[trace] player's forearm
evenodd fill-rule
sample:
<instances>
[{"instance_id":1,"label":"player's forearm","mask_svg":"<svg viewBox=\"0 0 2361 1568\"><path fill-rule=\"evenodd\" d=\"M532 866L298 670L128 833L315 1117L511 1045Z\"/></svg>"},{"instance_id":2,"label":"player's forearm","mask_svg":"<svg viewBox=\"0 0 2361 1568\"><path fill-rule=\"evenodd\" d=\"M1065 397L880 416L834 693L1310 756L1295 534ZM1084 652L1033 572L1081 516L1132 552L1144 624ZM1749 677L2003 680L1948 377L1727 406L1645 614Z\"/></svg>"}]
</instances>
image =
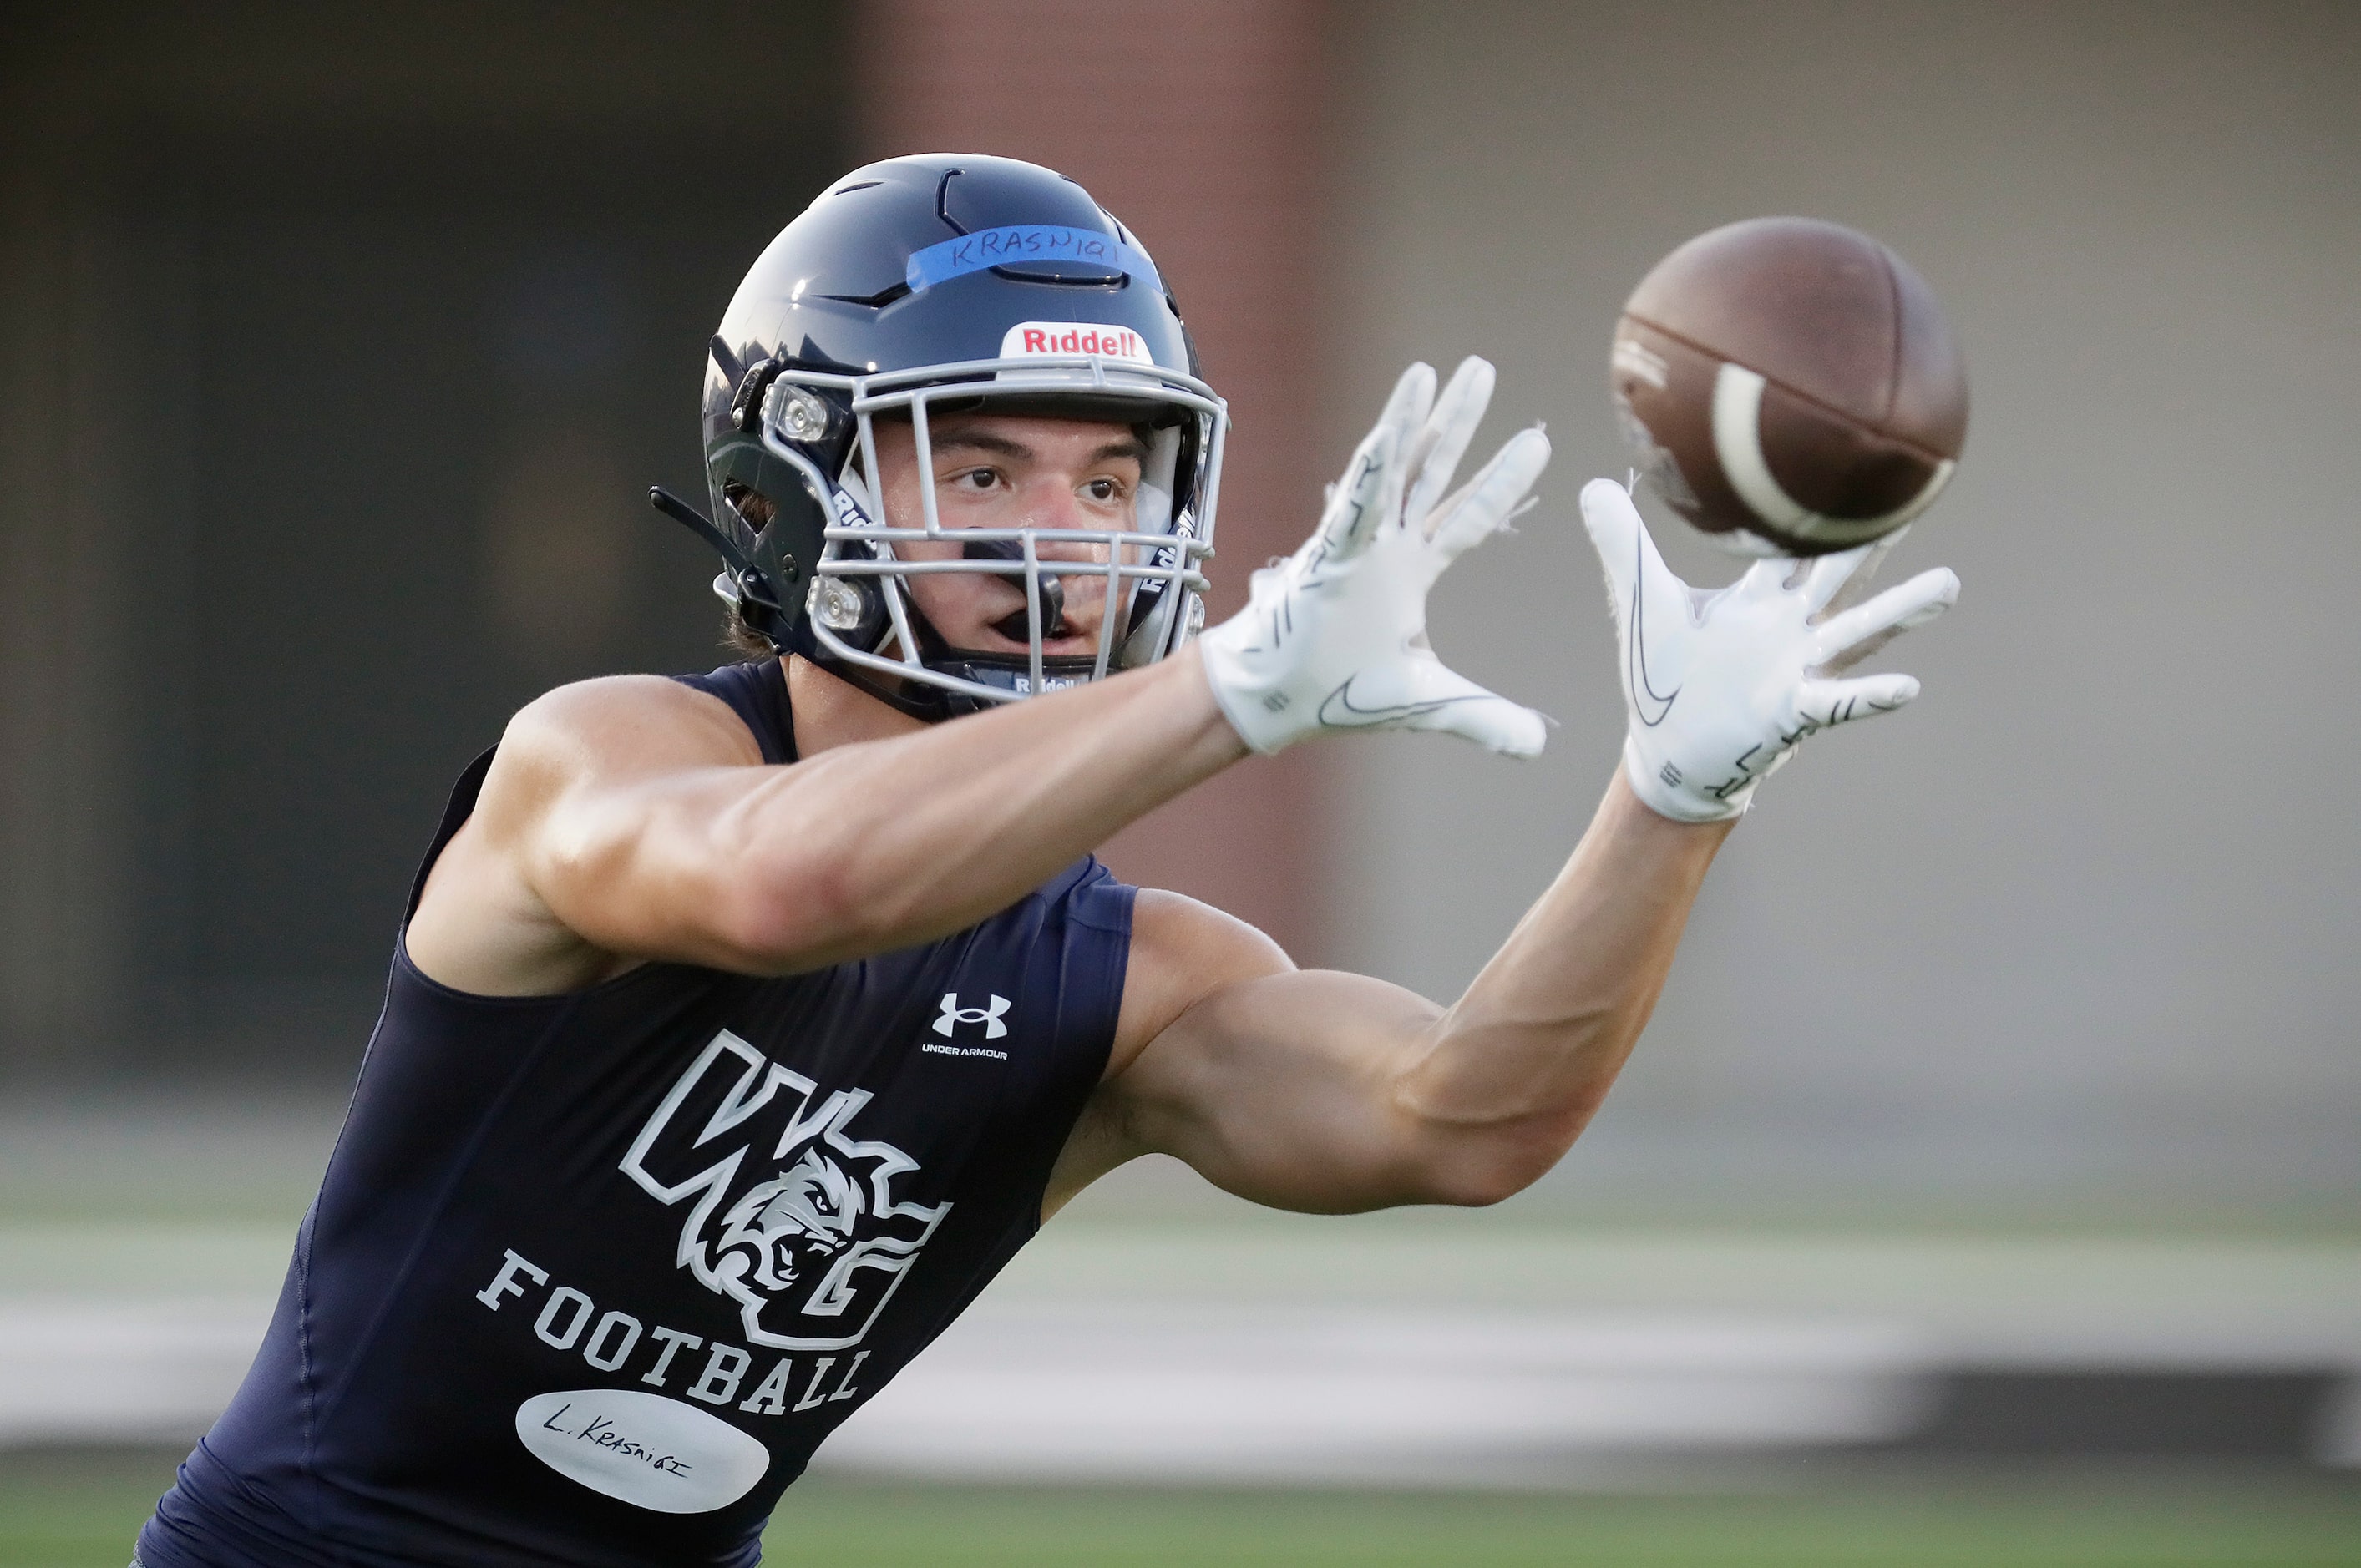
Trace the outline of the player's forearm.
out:
<instances>
[{"instance_id":1,"label":"player's forearm","mask_svg":"<svg viewBox=\"0 0 2361 1568\"><path fill-rule=\"evenodd\" d=\"M774 776L723 824L753 868L744 917L763 968L799 969L929 939L961 928L1012 902L1122 827L1243 756L1246 747L1213 702L1192 649L1146 670L886 740L840 748Z\"/></svg>"},{"instance_id":2,"label":"player's forearm","mask_svg":"<svg viewBox=\"0 0 2361 1568\"><path fill-rule=\"evenodd\" d=\"M1464 995L1441 1019L1400 1080L1404 1105L1434 1132L1435 1157L1469 1164L1466 1184L1503 1196L1538 1178L1561 1157L1601 1102L1653 1010L1698 888L1730 824L1675 824L1640 804L1620 771L1567 865Z\"/></svg>"}]
</instances>

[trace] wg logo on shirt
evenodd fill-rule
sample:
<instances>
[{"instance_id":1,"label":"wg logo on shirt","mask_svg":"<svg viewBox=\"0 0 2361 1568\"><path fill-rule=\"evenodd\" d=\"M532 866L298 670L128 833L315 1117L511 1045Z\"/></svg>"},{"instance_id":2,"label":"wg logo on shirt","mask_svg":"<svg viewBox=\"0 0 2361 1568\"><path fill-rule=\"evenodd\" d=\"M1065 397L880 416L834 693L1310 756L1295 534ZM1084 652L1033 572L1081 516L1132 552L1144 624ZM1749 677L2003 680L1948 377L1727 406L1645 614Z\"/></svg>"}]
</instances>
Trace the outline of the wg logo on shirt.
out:
<instances>
[{"instance_id":1,"label":"wg logo on shirt","mask_svg":"<svg viewBox=\"0 0 2361 1568\"><path fill-rule=\"evenodd\" d=\"M815 1082L774 1063L726 1028L708 1044L659 1104L620 1163L619 1169L667 1207L695 1201L683 1223L675 1261L708 1288L739 1301L745 1332L755 1344L791 1350L835 1351L860 1343L952 1205L924 1206L895 1201L895 1179L918 1169L917 1162L889 1144L852 1138L848 1125L873 1097L866 1090L840 1090L817 1102Z\"/></svg>"}]
</instances>

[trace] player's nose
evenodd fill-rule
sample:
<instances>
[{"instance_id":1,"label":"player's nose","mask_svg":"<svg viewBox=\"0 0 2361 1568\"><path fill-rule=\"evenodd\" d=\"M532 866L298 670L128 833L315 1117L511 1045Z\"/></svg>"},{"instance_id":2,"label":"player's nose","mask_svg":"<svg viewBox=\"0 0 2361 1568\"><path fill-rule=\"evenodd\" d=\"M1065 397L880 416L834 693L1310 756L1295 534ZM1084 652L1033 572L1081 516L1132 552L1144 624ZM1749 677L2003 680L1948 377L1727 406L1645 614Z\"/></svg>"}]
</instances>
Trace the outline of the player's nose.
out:
<instances>
[{"instance_id":1,"label":"player's nose","mask_svg":"<svg viewBox=\"0 0 2361 1568\"><path fill-rule=\"evenodd\" d=\"M1031 525L1040 532L1036 541L1037 554L1045 558L1071 561L1104 561L1106 545L1072 536L1080 532L1107 529L1108 521L1085 511L1069 499L1064 504L1047 512Z\"/></svg>"},{"instance_id":2,"label":"player's nose","mask_svg":"<svg viewBox=\"0 0 2361 1568\"><path fill-rule=\"evenodd\" d=\"M1054 552L1056 558L1071 560L1104 559L1104 547L1055 537L1060 533L1107 530L1112 524L1103 510L1091 509L1079 492L1080 477L1066 474L1042 474L1024 488L1024 526L1039 531L1046 536L1037 540L1037 549L1045 556Z\"/></svg>"}]
</instances>

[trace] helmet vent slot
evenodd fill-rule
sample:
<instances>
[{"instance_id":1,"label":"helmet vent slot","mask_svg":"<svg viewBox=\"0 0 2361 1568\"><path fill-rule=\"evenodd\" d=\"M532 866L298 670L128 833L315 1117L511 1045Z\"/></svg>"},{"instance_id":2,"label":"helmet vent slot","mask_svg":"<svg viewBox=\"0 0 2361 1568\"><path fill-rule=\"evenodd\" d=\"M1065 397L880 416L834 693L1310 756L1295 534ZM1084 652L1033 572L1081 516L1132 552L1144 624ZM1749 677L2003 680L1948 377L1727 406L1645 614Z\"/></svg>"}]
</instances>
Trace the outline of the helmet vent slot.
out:
<instances>
[{"instance_id":1,"label":"helmet vent slot","mask_svg":"<svg viewBox=\"0 0 2361 1568\"><path fill-rule=\"evenodd\" d=\"M897 280L885 289L873 295L860 296L835 294L824 294L814 297L872 309L881 309L906 296L912 291L906 280Z\"/></svg>"}]
</instances>

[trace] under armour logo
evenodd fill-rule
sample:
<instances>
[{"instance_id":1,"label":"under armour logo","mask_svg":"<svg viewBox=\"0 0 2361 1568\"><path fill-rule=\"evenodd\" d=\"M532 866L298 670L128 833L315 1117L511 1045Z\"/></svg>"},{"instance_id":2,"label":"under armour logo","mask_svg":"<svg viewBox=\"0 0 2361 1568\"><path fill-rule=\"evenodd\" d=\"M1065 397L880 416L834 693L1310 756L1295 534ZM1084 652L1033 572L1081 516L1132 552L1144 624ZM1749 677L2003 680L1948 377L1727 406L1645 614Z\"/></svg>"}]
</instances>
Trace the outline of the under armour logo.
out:
<instances>
[{"instance_id":1,"label":"under armour logo","mask_svg":"<svg viewBox=\"0 0 2361 1568\"><path fill-rule=\"evenodd\" d=\"M985 1027L985 1039L1004 1038L1008 1033L1008 1026L1000 1020L1011 1005L1008 1000L998 995L990 995L988 1006L961 1008L958 1003L958 992L944 993L941 1002L941 1014L933 1025L934 1033L948 1038L953 1036L958 1025L982 1023Z\"/></svg>"}]
</instances>

